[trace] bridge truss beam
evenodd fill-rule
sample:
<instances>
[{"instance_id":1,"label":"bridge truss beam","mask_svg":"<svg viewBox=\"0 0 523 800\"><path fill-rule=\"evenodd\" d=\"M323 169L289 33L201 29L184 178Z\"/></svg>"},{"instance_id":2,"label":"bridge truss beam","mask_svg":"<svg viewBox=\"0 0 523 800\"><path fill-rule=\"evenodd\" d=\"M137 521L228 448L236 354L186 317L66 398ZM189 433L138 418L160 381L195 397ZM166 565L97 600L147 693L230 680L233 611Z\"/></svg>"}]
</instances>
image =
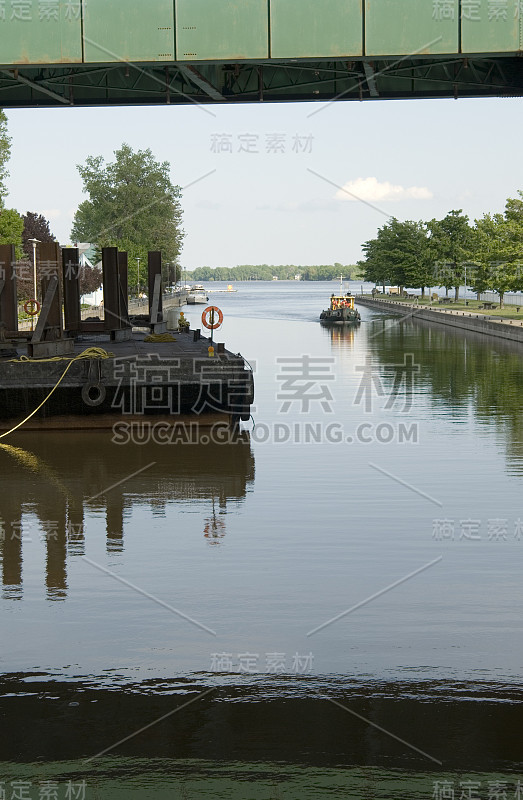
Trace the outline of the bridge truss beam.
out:
<instances>
[{"instance_id":1,"label":"bridge truss beam","mask_svg":"<svg viewBox=\"0 0 523 800\"><path fill-rule=\"evenodd\" d=\"M139 64L127 62L108 65L28 66L0 68L0 108L79 106L208 104L219 103L359 100L498 97L523 95L523 58L516 56L450 56L362 59L347 61L326 61L298 60L290 62L245 62L234 64L185 63Z\"/></svg>"}]
</instances>

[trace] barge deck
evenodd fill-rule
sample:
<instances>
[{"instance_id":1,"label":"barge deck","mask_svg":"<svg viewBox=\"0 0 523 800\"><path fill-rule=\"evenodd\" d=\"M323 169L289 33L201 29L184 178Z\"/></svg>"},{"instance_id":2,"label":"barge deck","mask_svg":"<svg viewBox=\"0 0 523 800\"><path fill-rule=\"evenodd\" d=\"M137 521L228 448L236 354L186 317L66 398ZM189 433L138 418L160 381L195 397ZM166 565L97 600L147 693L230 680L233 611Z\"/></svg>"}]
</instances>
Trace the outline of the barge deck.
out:
<instances>
[{"instance_id":1,"label":"barge deck","mask_svg":"<svg viewBox=\"0 0 523 800\"><path fill-rule=\"evenodd\" d=\"M233 424L240 419L248 419L253 398L253 377L242 356L224 350L209 358L209 340L192 331L172 334L175 341L147 342L144 331L133 331L130 340L113 343L100 336L79 337L75 342L72 355L53 359L28 359L23 354L26 348L20 348L18 357L0 360L0 433L10 429L45 401L43 407L19 430L102 428L111 428L118 419L130 421L153 417L178 423L195 422L203 426L226 419Z\"/></svg>"}]
</instances>

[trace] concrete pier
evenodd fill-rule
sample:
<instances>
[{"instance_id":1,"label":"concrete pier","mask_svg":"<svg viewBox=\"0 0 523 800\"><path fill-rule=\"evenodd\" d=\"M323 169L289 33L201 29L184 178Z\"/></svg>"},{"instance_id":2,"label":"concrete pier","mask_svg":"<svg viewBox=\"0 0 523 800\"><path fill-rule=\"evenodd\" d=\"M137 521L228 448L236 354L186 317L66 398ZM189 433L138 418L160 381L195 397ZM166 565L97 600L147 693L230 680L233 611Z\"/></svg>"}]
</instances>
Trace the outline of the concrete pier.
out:
<instances>
[{"instance_id":1,"label":"concrete pier","mask_svg":"<svg viewBox=\"0 0 523 800\"><path fill-rule=\"evenodd\" d=\"M456 311L449 309L437 309L431 306L415 306L397 301L367 298L359 295L356 299L357 304L382 311L387 311L401 315L408 319L419 319L449 326L477 332L487 335L521 343L523 344L523 321L511 321L468 312Z\"/></svg>"}]
</instances>

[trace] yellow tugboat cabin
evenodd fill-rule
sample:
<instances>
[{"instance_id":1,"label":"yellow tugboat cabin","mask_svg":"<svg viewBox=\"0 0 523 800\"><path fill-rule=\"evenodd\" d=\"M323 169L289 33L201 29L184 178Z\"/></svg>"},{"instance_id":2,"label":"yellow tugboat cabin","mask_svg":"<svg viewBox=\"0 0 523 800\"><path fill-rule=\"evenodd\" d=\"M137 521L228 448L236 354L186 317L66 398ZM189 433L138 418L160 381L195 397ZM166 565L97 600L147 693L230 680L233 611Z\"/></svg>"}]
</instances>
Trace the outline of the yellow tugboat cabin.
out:
<instances>
[{"instance_id":1,"label":"yellow tugboat cabin","mask_svg":"<svg viewBox=\"0 0 523 800\"><path fill-rule=\"evenodd\" d=\"M330 310L335 311L345 308L354 310L355 306L355 300L354 296L350 295L336 295L332 294L331 297L331 301Z\"/></svg>"}]
</instances>

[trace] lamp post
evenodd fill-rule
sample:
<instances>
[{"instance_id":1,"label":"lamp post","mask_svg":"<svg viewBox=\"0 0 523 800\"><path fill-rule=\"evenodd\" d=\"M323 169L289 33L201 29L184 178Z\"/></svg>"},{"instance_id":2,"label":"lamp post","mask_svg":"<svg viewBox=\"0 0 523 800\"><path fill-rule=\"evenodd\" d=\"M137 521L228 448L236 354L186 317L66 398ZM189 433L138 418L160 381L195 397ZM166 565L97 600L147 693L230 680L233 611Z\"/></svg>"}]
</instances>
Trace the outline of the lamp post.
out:
<instances>
[{"instance_id":1,"label":"lamp post","mask_svg":"<svg viewBox=\"0 0 523 800\"><path fill-rule=\"evenodd\" d=\"M141 258L137 256L136 261L137 259L137 288L138 302L140 299L140 262Z\"/></svg>"},{"instance_id":2,"label":"lamp post","mask_svg":"<svg viewBox=\"0 0 523 800\"><path fill-rule=\"evenodd\" d=\"M40 243L40 240L35 238L27 240L32 243L33 249L33 299L37 301L37 273L36 268L37 264L36 253L37 244Z\"/></svg>"},{"instance_id":3,"label":"lamp post","mask_svg":"<svg viewBox=\"0 0 523 800\"><path fill-rule=\"evenodd\" d=\"M37 244L40 243L40 240L35 238L27 240L32 243L33 249L33 298L36 302L37 298L37 263L36 252ZM34 329L34 316L31 316L31 331L35 330Z\"/></svg>"}]
</instances>

